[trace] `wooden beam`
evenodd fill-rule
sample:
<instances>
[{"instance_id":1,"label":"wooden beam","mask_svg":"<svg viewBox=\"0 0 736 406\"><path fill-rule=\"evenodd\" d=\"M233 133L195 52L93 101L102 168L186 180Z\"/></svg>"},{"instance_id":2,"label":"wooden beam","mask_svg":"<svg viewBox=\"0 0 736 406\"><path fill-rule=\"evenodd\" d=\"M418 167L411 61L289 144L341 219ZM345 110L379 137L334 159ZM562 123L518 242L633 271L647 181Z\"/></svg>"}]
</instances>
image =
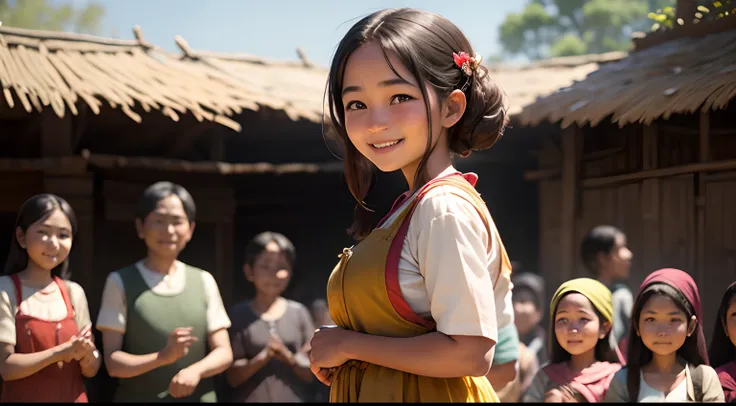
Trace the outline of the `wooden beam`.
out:
<instances>
[{"instance_id":1,"label":"wooden beam","mask_svg":"<svg viewBox=\"0 0 736 406\"><path fill-rule=\"evenodd\" d=\"M561 225L561 275L562 280L571 279L574 274L573 269L575 268L576 236L575 229L576 209L578 197L578 189L582 132L577 126L572 126L563 130L562 137L562 191L561 196L562 200Z\"/></svg>"},{"instance_id":2,"label":"wooden beam","mask_svg":"<svg viewBox=\"0 0 736 406\"><path fill-rule=\"evenodd\" d=\"M560 176L561 172L560 168L549 168L545 169L526 171L524 174L524 179L527 181L537 181L556 178Z\"/></svg>"},{"instance_id":3,"label":"wooden beam","mask_svg":"<svg viewBox=\"0 0 736 406\"><path fill-rule=\"evenodd\" d=\"M700 132L701 132L700 128L685 127L681 126L668 125L661 127L663 134L677 134L684 135L699 136ZM711 136L715 135L718 136L736 136L736 128L712 128L708 131Z\"/></svg>"},{"instance_id":4,"label":"wooden beam","mask_svg":"<svg viewBox=\"0 0 736 406\"><path fill-rule=\"evenodd\" d=\"M702 162L672 167L649 170L614 176L585 179L581 181L581 186L585 189L602 187L647 179L667 177L691 173L722 171L736 170L736 160L723 160L725 161ZM525 179L530 180L538 180L554 178L561 172L557 169L550 169L542 173L539 171L529 171L525 173Z\"/></svg>"},{"instance_id":5,"label":"wooden beam","mask_svg":"<svg viewBox=\"0 0 736 406\"><path fill-rule=\"evenodd\" d=\"M723 161L696 163L673 167L657 169L628 174L597 178L587 179L582 181L583 188L594 188L623 183L636 181L653 178L661 178L691 173L718 171L736 170L736 160L727 160Z\"/></svg>"},{"instance_id":6,"label":"wooden beam","mask_svg":"<svg viewBox=\"0 0 736 406\"><path fill-rule=\"evenodd\" d=\"M9 172L13 173L26 172L40 172L47 171L54 172L58 174L81 174L85 173L87 166L87 162L83 157L75 156L68 156L65 157L29 158L0 158L0 172Z\"/></svg>"}]
</instances>

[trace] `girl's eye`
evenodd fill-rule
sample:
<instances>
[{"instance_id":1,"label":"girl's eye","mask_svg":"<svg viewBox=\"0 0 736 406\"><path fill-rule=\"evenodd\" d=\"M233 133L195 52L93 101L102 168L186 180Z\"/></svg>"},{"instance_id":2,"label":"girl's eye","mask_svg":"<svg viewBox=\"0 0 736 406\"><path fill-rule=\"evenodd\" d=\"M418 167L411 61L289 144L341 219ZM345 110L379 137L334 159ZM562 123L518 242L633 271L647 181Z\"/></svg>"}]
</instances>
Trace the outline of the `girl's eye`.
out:
<instances>
[{"instance_id":1,"label":"girl's eye","mask_svg":"<svg viewBox=\"0 0 736 406\"><path fill-rule=\"evenodd\" d=\"M644 320L645 322L650 323L654 322L656 320L652 317L646 317Z\"/></svg>"},{"instance_id":2,"label":"girl's eye","mask_svg":"<svg viewBox=\"0 0 736 406\"><path fill-rule=\"evenodd\" d=\"M564 324L568 322L568 319L566 318L561 318L557 320L557 324L558 323Z\"/></svg>"},{"instance_id":3,"label":"girl's eye","mask_svg":"<svg viewBox=\"0 0 736 406\"><path fill-rule=\"evenodd\" d=\"M350 101L346 106L346 110L355 110L364 109L366 108L365 104L359 101Z\"/></svg>"},{"instance_id":4,"label":"girl's eye","mask_svg":"<svg viewBox=\"0 0 736 406\"><path fill-rule=\"evenodd\" d=\"M400 94L393 97L392 100L391 104L398 104L413 100L414 100L414 98L408 95L402 94Z\"/></svg>"},{"instance_id":5,"label":"girl's eye","mask_svg":"<svg viewBox=\"0 0 736 406\"><path fill-rule=\"evenodd\" d=\"M63 233L59 235L60 239L67 239L71 237L68 234L64 233Z\"/></svg>"},{"instance_id":6,"label":"girl's eye","mask_svg":"<svg viewBox=\"0 0 736 406\"><path fill-rule=\"evenodd\" d=\"M671 323L676 324L682 323L682 320L680 319L674 318L670 320Z\"/></svg>"}]
</instances>

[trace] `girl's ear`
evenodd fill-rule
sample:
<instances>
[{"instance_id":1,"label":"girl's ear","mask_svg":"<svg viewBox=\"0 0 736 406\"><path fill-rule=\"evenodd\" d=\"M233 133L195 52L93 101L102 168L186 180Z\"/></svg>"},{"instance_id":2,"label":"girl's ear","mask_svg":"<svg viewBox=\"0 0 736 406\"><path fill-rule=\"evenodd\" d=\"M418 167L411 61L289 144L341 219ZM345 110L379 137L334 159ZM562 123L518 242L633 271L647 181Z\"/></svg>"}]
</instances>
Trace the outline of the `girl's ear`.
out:
<instances>
[{"instance_id":1,"label":"girl's ear","mask_svg":"<svg viewBox=\"0 0 736 406\"><path fill-rule=\"evenodd\" d=\"M467 107L467 100L465 94L461 91L456 89L445 99L442 105L442 113L441 117L442 127L449 128L456 124L462 117Z\"/></svg>"},{"instance_id":2,"label":"girl's ear","mask_svg":"<svg viewBox=\"0 0 736 406\"><path fill-rule=\"evenodd\" d=\"M253 281L253 272L252 268L249 264L245 263L243 267L244 274L247 280L252 283Z\"/></svg>"},{"instance_id":3,"label":"girl's ear","mask_svg":"<svg viewBox=\"0 0 736 406\"><path fill-rule=\"evenodd\" d=\"M726 322L724 321L726 320L721 319L721 322L722 328L726 336L730 338Z\"/></svg>"},{"instance_id":4,"label":"girl's ear","mask_svg":"<svg viewBox=\"0 0 736 406\"><path fill-rule=\"evenodd\" d=\"M144 228L143 221L141 221L141 219L136 218L135 221L135 225L137 234L139 239L144 239Z\"/></svg>"},{"instance_id":5,"label":"girl's ear","mask_svg":"<svg viewBox=\"0 0 736 406\"><path fill-rule=\"evenodd\" d=\"M599 339L603 339L611 331L612 325L611 323L606 321L606 322L601 325Z\"/></svg>"},{"instance_id":6,"label":"girl's ear","mask_svg":"<svg viewBox=\"0 0 736 406\"><path fill-rule=\"evenodd\" d=\"M694 333L697 326L698 321L696 316L694 315L693 315L689 323L688 327L688 331L687 336L689 337Z\"/></svg>"},{"instance_id":7,"label":"girl's ear","mask_svg":"<svg viewBox=\"0 0 736 406\"><path fill-rule=\"evenodd\" d=\"M15 236L18 243L22 249L26 249L25 236L25 234L21 227L17 227L15 231Z\"/></svg>"}]
</instances>

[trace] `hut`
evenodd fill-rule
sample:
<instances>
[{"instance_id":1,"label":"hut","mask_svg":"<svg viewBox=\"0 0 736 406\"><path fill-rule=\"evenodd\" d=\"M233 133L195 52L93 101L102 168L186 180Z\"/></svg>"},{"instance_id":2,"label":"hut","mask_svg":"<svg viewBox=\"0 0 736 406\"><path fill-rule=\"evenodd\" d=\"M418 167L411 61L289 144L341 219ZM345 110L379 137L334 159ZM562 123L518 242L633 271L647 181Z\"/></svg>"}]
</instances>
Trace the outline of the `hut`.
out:
<instances>
[{"instance_id":1,"label":"hut","mask_svg":"<svg viewBox=\"0 0 736 406\"><path fill-rule=\"evenodd\" d=\"M18 206L32 194L44 192L58 193L71 202L80 220L80 232L73 251L73 278L87 288L92 316L97 313L102 285L108 273L143 254L143 248L133 232L133 203L143 188L154 181L165 179L181 183L191 191L199 207L196 235L182 258L211 271L222 288L225 304L232 304L237 290L232 282L235 245L236 212L239 204L245 204L249 218L262 220L264 228L280 228L268 220L279 219L283 201L295 201L318 188L311 175L325 171L332 173L330 189L339 194L339 163L326 153L321 135L321 103L302 105L286 93L272 91L271 85L289 90L280 79L311 70L298 63L285 68L276 62L251 59L246 63L256 69L243 76L252 78L260 71L272 75L280 69L286 74L251 82L266 87L259 90L219 67L187 55L174 55L146 41L140 29L135 29L137 40L125 41L73 34L25 30L3 27L0 32L0 167L3 195L0 199L0 258L8 247ZM304 182L303 188L278 187L280 181L290 178ZM324 83L325 72L314 69L319 78L308 80L318 86ZM270 206L268 214L258 211Z\"/></svg>"},{"instance_id":2,"label":"hut","mask_svg":"<svg viewBox=\"0 0 736 406\"><path fill-rule=\"evenodd\" d=\"M518 116L519 123L530 128L551 123L558 125L558 130L539 139L541 146L536 169L526 173L526 180L537 182L539 190L540 271L552 285L584 273L579 254L579 242L586 231L597 224L609 223L626 231L634 257L630 286L635 289L647 274L659 268L674 267L688 271L697 282L703 298L705 323L710 326L723 289L736 278L736 219L729 208L736 204L736 107L730 102L736 95L736 16L731 15L720 19L680 25L669 31L656 32L634 39L634 50L625 58L605 64L586 78L529 104Z\"/></svg>"},{"instance_id":3,"label":"hut","mask_svg":"<svg viewBox=\"0 0 736 406\"><path fill-rule=\"evenodd\" d=\"M80 228L72 252L72 278L86 289L93 321L98 311L103 285L108 273L144 255L144 248L133 231L134 204L141 191L154 181L169 180L187 186L197 202L197 230L181 259L211 272L218 282L226 307L243 298L245 284L240 271L243 240L264 229L280 230L294 239L301 252L300 261L308 265L310 257L330 262L347 240L343 231L353 208L348 196L341 195L340 164L325 150L321 132L321 99L288 90L299 81L287 85L285 80L301 74L300 80L322 87L327 73L300 63L281 63L251 57L245 61L169 53L146 41L140 28L135 28L136 40L116 40L83 35L1 27L0 32L0 183L0 259L5 257L18 207L32 194L48 192L64 196L76 210ZM91 399L106 400L110 392L106 376L100 376L100 385L93 385ZM295 295L309 287L310 277L295 279ZM240 72L229 71L225 63L242 66ZM328 202L324 207L312 202L312 196ZM322 210L310 216L302 216L309 208ZM176 38L184 50L188 50L183 39Z\"/></svg>"}]
</instances>

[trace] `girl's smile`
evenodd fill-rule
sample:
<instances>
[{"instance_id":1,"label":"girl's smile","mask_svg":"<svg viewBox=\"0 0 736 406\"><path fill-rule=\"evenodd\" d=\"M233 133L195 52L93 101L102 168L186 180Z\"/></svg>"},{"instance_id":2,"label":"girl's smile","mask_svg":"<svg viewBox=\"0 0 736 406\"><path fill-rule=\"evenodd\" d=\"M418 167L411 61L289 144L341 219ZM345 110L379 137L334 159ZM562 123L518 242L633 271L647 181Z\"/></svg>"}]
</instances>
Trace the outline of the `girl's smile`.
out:
<instances>
[{"instance_id":1,"label":"girl's smile","mask_svg":"<svg viewBox=\"0 0 736 406\"><path fill-rule=\"evenodd\" d=\"M374 143L370 144L374 149L378 150L379 154L381 152L387 152L392 150L392 147L396 146L401 143L404 139L400 139L398 140L379 143Z\"/></svg>"}]
</instances>

